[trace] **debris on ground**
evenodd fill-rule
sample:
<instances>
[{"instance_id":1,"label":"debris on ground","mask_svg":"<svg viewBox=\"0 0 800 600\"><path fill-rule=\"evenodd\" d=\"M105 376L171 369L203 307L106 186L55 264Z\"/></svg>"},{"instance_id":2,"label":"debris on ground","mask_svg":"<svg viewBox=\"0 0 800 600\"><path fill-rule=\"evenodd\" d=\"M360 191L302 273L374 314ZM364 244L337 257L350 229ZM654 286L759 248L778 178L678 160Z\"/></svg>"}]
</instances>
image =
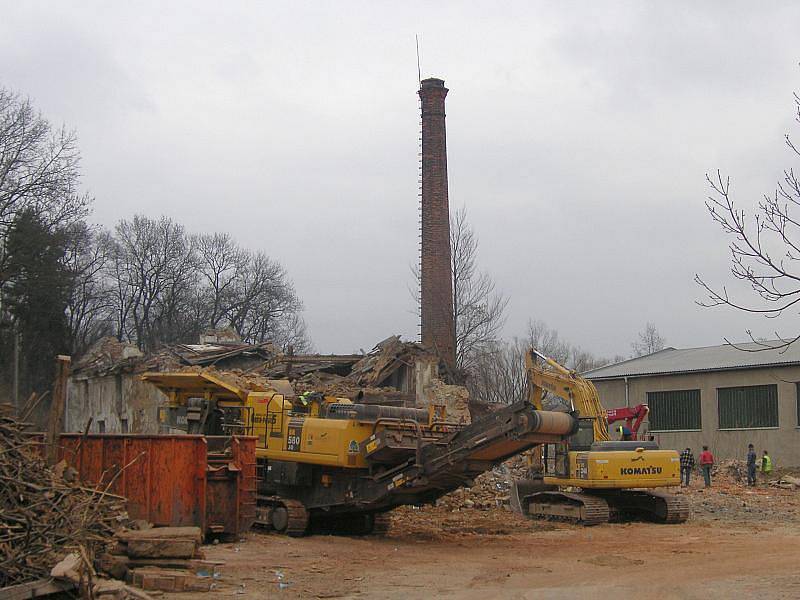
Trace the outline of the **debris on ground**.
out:
<instances>
[{"instance_id":1,"label":"debris on ground","mask_svg":"<svg viewBox=\"0 0 800 600\"><path fill-rule=\"evenodd\" d=\"M772 487L775 487L783 489L794 490L800 488L800 478L789 475L785 475L777 479L769 481L769 485Z\"/></svg>"},{"instance_id":2,"label":"debris on ground","mask_svg":"<svg viewBox=\"0 0 800 600\"><path fill-rule=\"evenodd\" d=\"M800 495L792 481L800 482L797 471L785 470L773 473L767 480L761 472L757 472L757 481L755 486L747 486L746 463L740 460L726 460L720 462L712 471L712 485L709 489L704 487L702 476L697 468L693 473L690 487L675 488L675 493L688 495L694 517L703 520L739 522L773 522L779 513L781 522L791 522L800 523Z\"/></svg>"},{"instance_id":3,"label":"debris on ground","mask_svg":"<svg viewBox=\"0 0 800 600\"><path fill-rule=\"evenodd\" d=\"M74 472L62 463L52 469L48 467L37 449L39 441L23 432L23 426L11 417L0 415L0 587L33 581L49 576L52 568L69 555L73 556L68 566L71 573L76 569L84 580L91 575L91 567L94 556L111 540L115 530L126 521L125 499L102 491L82 487L76 482ZM75 554L79 557L80 565L75 565Z\"/></svg>"}]
</instances>

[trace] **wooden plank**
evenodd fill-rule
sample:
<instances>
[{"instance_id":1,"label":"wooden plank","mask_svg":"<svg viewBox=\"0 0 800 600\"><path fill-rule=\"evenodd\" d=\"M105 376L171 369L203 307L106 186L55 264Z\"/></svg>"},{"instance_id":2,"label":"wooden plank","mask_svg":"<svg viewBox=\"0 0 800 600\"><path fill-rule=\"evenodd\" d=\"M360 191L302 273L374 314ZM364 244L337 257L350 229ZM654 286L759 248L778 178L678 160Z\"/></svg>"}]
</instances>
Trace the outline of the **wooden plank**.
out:
<instances>
[{"instance_id":1,"label":"wooden plank","mask_svg":"<svg viewBox=\"0 0 800 600\"><path fill-rule=\"evenodd\" d=\"M67 383L69 375L71 362L71 357L64 355L58 355L56 361L55 379L53 384L54 388L48 424L47 439L47 461L49 465L55 465L58 461L58 435L62 433L64 428L63 424L67 390Z\"/></svg>"},{"instance_id":2,"label":"wooden plank","mask_svg":"<svg viewBox=\"0 0 800 600\"><path fill-rule=\"evenodd\" d=\"M75 585L70 582L65 582L55 581L51 579L44 579L32 582L1 588L0 589L0 600L21 600L43 596L69 590L75 589Z\"/></svg>"},{"instance_id":3,"label":"wooden plank","mask_svg":"<svg viewBox=\"0 0 800 600\"><path fill-rule=\"evenodd\" d=\"M151 567L136 568L131 571L132 584L144 590L156 590L168 592L196 591L201 592L210 591L213 581L213 577L199 577L186 571Z\"/></svg>"},{"instance_id":4,"label":"wooden plank","mask_svg":"<svg viewBox=\"0 0 800 600\"><path fill-rule=\"evenodd\" d=\"M197 545L194 540L180 539L144 539L140 540L128 540L127 555L134 558L193 558L196 554Z\"/></svg>"},{"instance_id":5,"label":"wooden plank","mask_svg":"<svg viewBox=\"0 0 800 600\"><path fill-rule=\"evenodd\" d=\"M156 527L144 530L137 530L129 529L118 531L114 536L123 541L153 539L184 539L193 540L198 544L202 544L202 533L199 527Z\"/></svg>"}]
</instances>

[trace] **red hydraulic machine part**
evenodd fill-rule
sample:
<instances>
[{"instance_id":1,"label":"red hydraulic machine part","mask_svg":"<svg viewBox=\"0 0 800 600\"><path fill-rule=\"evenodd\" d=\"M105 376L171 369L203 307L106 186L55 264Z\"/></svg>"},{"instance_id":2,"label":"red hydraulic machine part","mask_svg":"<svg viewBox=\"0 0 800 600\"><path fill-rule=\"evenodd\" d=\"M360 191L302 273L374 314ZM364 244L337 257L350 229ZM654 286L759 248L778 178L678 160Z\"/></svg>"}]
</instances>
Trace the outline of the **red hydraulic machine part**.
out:
<instances>
[{"instance_id":1,"label":"red hydraulic machine part","mask_svg":"<svg viewBox=\"0 0 800 600\"><path fill-rule=\"evenodd\" d=\"M638 431L644 419L647 415L649 411L648 405L644 404L640 404L633 407L626 407L611 409L607 409L607 418L609 426L618 421L624 421L628 428L631 430L633 439L638 439Z\"/></svg>"}]
</instances>

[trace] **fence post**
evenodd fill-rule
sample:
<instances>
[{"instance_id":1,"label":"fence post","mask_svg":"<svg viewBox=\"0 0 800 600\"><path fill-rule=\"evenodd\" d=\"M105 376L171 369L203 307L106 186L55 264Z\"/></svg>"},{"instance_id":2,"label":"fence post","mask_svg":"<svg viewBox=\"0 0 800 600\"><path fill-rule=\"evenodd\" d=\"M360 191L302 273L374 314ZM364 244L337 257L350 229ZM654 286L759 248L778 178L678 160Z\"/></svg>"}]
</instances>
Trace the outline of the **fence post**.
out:
<instances>
[{"instance_id":1,"label":"fence post","mask_svg":"<svg viewBox=\"0 0 800 600\"><path fill-rule=\"evenodd\" d=\"M47 446L47 461L50 466L56 464L58 457L59 434L63 432L64 426L64 416L71 361L71 357L66 355L57 355L56 361L55 375L46 442Z\"/></svg>"}]
</instances>

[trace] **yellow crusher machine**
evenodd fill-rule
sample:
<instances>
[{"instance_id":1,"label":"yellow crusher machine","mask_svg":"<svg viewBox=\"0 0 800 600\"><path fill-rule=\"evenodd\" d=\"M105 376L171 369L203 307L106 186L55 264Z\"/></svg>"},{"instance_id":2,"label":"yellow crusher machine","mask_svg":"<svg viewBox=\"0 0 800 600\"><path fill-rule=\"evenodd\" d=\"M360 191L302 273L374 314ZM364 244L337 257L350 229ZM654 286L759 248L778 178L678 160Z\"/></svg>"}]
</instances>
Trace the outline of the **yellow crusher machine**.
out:
<instances>
[{"instance_id":1,"label":"yellow crusher machine","mask_svg":"<svg viewBox=\"0 0 800 600\"><path fill-rule=\"evenodd\" d=\"M528 516L564 518L591 525L632 516L668 523L680 523L688 518L689 508L685 498L651 489L680 485L680 465L678 452L661 448L653 441L610 441L608 422L595 387L591 382L531 348L526 355L526 368L529 384L530 403L536 410L542 410L542 400L547 392L566 401L579 416L578 432L561 441L538 448L530 454L532 476L530 480L516 482L512 491L512 503L515 509Z\"/></svg>"},{"instance_id":2,"label":"yellow crusher machine","mask_svg":"<svg viewBox=\"0 0 800 600\"><path fill-rule=\"evenodd\" d=\"M385 513L398 506L431 503L443 495L462 486L471 484L475 477L508 458L542 444L559 443L579 430L575 415L538 410L527 400L508 405L466 426L448 421L443 408L416 409L353 403L347 399L311 394L292 396L288 382L274 382L274 387L284 390L255 391L242 388L209 372L144 373L143 379L156 385L169 398L160 411L160 422L171 429L206 435L255 435L258 482L257 522L296 537L310 531L364 534L380 531L386 527Z\"/></svg>"}]
</instances>

